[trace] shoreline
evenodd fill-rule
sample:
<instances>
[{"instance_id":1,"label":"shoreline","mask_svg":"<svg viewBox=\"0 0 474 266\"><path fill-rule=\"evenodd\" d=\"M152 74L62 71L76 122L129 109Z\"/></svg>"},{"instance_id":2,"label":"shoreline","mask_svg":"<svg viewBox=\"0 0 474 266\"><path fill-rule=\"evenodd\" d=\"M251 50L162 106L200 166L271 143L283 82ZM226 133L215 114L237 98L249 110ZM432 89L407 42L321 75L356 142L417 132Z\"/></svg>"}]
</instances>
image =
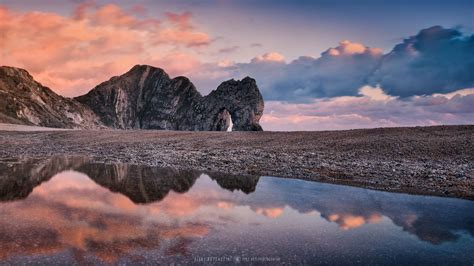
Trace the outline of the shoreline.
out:
<instances>
[{"instance_id":1,"label":"shoreline","mask_svg":"<svg viewBox=\"0 0 474 266\"><path fill-rule=\"evenodd\" d=\"M233 174L270 176L308 180L393 192L474 199L474 125L464 125L462 126L449 126L361 129L334 131L288 132L201 132L175 131L135 130L45 130L9 131L0 126L0 158L34 157L41 158L58 155L69 156L88 156L96 162L137 164Z\"/></svg>"}]
</instances>

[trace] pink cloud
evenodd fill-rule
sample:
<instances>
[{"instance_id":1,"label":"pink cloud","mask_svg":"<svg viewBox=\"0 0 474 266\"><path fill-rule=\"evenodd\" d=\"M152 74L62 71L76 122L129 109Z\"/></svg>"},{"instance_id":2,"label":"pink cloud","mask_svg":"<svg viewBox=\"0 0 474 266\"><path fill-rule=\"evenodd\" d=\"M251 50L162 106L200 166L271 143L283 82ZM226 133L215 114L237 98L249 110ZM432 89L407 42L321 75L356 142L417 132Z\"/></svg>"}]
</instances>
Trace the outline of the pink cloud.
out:
<instances>
[{"instance_id":1,"label":"pink cloud","mask_svg":"<svg viewBox=\"0 0 474 266\"><path fill-rule=\"evenodd\" d=\"M284 56L279 53L275 52L270 52L256 57L252 59L252 62L284 62L285 60Z\"/></svg>"},{"instance_id":2,"label":"pink cloud","mask_svg":"<svg viewBox=\"0 0 474 266\"><path fill-rule=\"evenodd\" d=\"M179 14L171 12L167 12L166 15L168 19L170 22L175 24L181 28L184 29L188 29L193 28L193 27L190 20L192 15L191 12L185 12L181 14Z\"/></svg>"},{"instance_id":3,"label":"pink cloud","mask_svg":"<svg viewBox=\"0 0 474 266\"><path fill-rule=\"evenodd\" d=\"M265 102L265 114L260 121L265 130L323 130L346 129L377 127L385 127L454 124L473 124L474 111L471 107L474 103L474 90L466 89L447 94L437 94L422 96L416 96L406 99L402 99L388 95L379 87L365 86L359 89L359 96L346 96L330 98L315 99L308 103L291 103L276 101Z\"/></svg>"},{"instance_id":4,"label":"pink cloud","mask_svg":"<svg viewBox=\"0 0 474 266\"><path fill-rule=\"evenodd\" d=\"M161 31L154 35L155 40L154 41L155 44L165 44L182 43L189 47L208 45L210 42L209 36L205 33L201 32L196 32L185 30L167 29L163 29L165 30Z\"/></svg>"},{"instance_id":5,"label":"pink cloud","mask_svg":"<svg viewBox=\"0 0 474 266\"><path fill-rule=\"evenodd\" d=\"M379 48L371 48L359 43L352 42L348 40L344 40L340 42L338 47L327 49L327 53L332 56L349 55L360 54L369 53L375 55L382 55L383 51Z\"/></svg>"},{"instance_id":6,"label":"pink cloud","mask_svg":"<svg viewBox=\"0 0 474 266\"><path fill-rule=\"evenodd\" d=\"M17 12L0 6L0 31L2 32L0 46L2 52L0 56L2 64L25 68L39 81L59 93L68 96L75 96L86 92L99 83L111 77L125 72L134 65L151 62L175 74L183 75L200 65L199 52L193 48L209 45L211 40L208 34L197 30L191 19L193 14L187 12L180 14L169 13L162 19L135 17L136 11L127 11L114 4L98 6L91 2L86 2L77 6L71 17L54 13L40 12Z\"/></svg>"},{"instance_id":7,"label":"pink cloud","mask_svg":"<svg viewBox=\"0 0 474 266\"><path fill-rule=\"evenodd\" d=\"M280 207L275 207L277 208L256 208L255 211L258 214L263 215L269 218L276 218L282 215L284 211L284 209Z\"/></svg>"},{"instance_id":8,"label":"pink cloud","mask_svg":"<svg viewBox=\"0 0 474 266\"><path fill-rule=\"evenodd\" d=\"M329 221L337 223L341 229L346 230L354 229L370 223L378 223L382 220L382 216L381 215L376 213L371 215L367 217L361 216L363 215L341 214L333 213L328 216Z\"/></svg>"}]
</instances>

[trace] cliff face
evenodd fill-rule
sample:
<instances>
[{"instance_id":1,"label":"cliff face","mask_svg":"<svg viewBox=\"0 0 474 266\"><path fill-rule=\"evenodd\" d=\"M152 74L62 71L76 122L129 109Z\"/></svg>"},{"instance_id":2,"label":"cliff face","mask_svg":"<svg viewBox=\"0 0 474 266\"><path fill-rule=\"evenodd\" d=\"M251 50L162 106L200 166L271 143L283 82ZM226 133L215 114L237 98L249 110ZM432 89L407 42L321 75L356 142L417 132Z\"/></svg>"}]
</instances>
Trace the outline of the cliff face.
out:
<instances>
[{"instance_id":1,"label":"cliff face","mask_svg":"<svg viewBox=\"0 0 474 266\"><path fill-rule=\"evenodd\" d=\"M201 131L226 131L232 119L234 131L262 131L259 121L263 113L264 103L255 81L248 77L240 81L231 80L224 82L207 96L203 97L187 77L177 77L172 79L161 69L144 65L137 65L125 74L113 78L97 86L85 95L71 99L62 97L56 94L48 88L33 80L26 70L10 67L0 67L0 122L43 126L61 128L96 128L105 127L123 129L153 129Z\"/></svg>"},{"instance_id":2,"label":"cliff face","mask_svg":"<svg viewBox=\"0 0 474 266\"><path fill-rule=\"evenodd\" d=\"M49 180L55 175L63 171L76 168L84 164L86 164L89 159L84 157L69 157L55 156L46 160L26 158L19 158L16 160L6 162L0 160L0 201L12 201L26 198L33 190L38 185Z\"/></svg>"},{"instance_id":3,"label":"cliff face","mask_svg":"<svg viewBox=\"0 0 474 266\"><path fill-rule=\"evenodd\" d=\"M92 163L88 157L70 157L56 156L46 160L22 158L12 161L0 161L0 202L19 200L27 198L34 188L49 180L55 175L64 171L72 170L85 174L97 184L110 190L124 195L137 204L149 203L162 200L172 191L178 193L185 193L193 186L202 173L194 170L180 170L169 168L152 167L140 165ZM254 192L259 180L259 176L239 176L220 173L208 173L211 179L216 181L220 187L231 191L240 190L248 194Z\"/></svg>"},{"instance_id":4,"label":"cliff face","mask_svg":"<svg viewBox=\"0 0 474 266\"><path fill-rule=\"evenodd\" d=\"M186 77L179 77L172 79L161 69L149 66L143 66L137 65L128 72L121 76L115 77L97 86L87 94L74 99L90 107L106 126L125 129L155 129L225 131L229 127L231 118L234 125L233 130L248 131L258 131L262 130L258 122L263 113L263 99L254 80L248 77L240 81L231 80L223 83L207 96L203 97Z\"/></svg>"},{"instance_id":5,"label":"cliff face","mask_svg":"<svg viewBox=\"0 0 474 266\"><path fill-rule=\"evenodd\" d=\"M86 106L74 100L59 96L48 88L35 81L31 75L25 70L11 67L0 67L0 122L62 128L96 128L100 127L100 123L96 115Z\"/></svg>"},{"instance_id":6,"label":"cliff face","mask_svg":"<svg viewBox=\"0 0 474 266\"><path fill-rule=\"evenodd\" d=\"M263 114L264 106L263 98L258 88L254 79L247 77L240 81L230 80L222 83L219 87L208 95L202 98L195 106L193 112L195 116L195 126L198 126L197 130L227 130L231 118L233 125L232 131L262 131L259 121Z\"/></svg>"},{"instance_id":7,"label":"cliff face","mask_svg":"<svg viewBox=\"0 0 474 266\"><path fill-rule=\"evenodd\" d=\"M190 104L200 98L201 96L189 80L183 77L172 79L161 69L148 66L135 66L128 72L121 76L112 78L108 81L102 83L85 95L74 98L78 101L90 107L106 126L125 129L135 128L156 129L176 129L182 118L182 109L190 106Z\"/></svg>"}]
</instances>

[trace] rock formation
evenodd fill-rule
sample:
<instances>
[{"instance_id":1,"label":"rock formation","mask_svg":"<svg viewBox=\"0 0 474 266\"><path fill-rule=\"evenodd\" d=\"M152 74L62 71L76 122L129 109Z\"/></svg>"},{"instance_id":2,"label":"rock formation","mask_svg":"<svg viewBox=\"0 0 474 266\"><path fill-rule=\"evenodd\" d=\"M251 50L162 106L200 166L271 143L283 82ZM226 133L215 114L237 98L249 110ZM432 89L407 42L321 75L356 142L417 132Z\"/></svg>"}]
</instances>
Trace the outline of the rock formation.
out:
<instances>
[{"instance_id":1,"label":"rock formation","mask_svg":"<svg viewBox=\"0 0 474 266\"><path fill-rule=\"evenodd\" d=\"M226 130L230 123L230 119L232 119L234 131L262 131L262 128L258 122L263 114L264 105L263 98L259 91L254 79L247 77L240 81L230 80L222 83L218 88L199 100L190 112L190 116L194 117L194 125L189 128L182 128L185 130L208 130L217 131Z\"/></svg>"},{"instance_id":2,"label":"rock formation","mask_svg":"<svg viewBox=\"0 0 474 266\"><path fill-rule=\"evenodd\" d=\"M245 194L249 194L255 192L257 184L261 176L243 175L234 175L219 173L207 173L210 178L218 183L220 187L229 190L233 192L235 190L239 190L245 193Z\"/></svg>"},{"instance_id":3,"label":"rock formation","mask_svg":"<svg viewBox=\"0 0 474 266\"><path fill-rule=\"evenodd\" d=\"M21 158L10 160L0 160L0 201L10 201L24 199L32 192L35 187L49 180L55 175L63 171L76 168L86 163L89 159L86 157L71 157L55 156L45 160L43 159Z\"/></svg>"},{"instance_id":4,"label":"rock formation","mask_svg":"<svg viewBox=\"0 0 474 266\"><path fill-rule=\"evenodd\" d=\"M149 167L140 165L112 164L91 163L85 164L75 169L75 170L86 174L94 181L101 186L107 188L113 192L118 192L124 195L137 204L141 204L160 201L166 197L170 191L181 193L185 193L193 186L195 182L200 176L200 172L191 170L178 170L170 168Z\"/></svg>"},{"instance_id":5,"label":"rock formation","mask_svg":"<svg viewBox=\"0 0 474 266\"><path fill-rule=\"evenodd\" d=\"M240 81L231 80L224 82L207 96L203 97L187 77L177 77L172 79L161 69L144 65L136 65L129 71L121 76L113 77L97 86L85 95L71 99L59 96L33 79L26 70L10 67L0 67L0 123L11 123L61 128L95 128L106 127L122 129L147 129L223 131L227 130L232 119L234 131L261 131L262 129L258 122L262 115L264 106L263 99L254 80L248 77Z\"/></svg>"},{"instance_id":6,"label":"rock formation","mask_svg":"<svg viewBox=\"0 0 474 266\"><path fill-rule=\"evenodd\" d=\"M101 126L98 118L89 108L74 100L59 96L48 88L35 81L31 75L25 70L11 67L0 67L0 122L8 123L32 125L61 128L97 128Z\"/></svg>"},{"instance_id":7,"label":"rock formation","mask_svg":"<svg viewBox=\"0 0 474 266\"><path fill-rule=\"evenodd\" d=\"M153 167L141 165L94 163L87 157L76 156L72 157L56 156L48 159L35 159L21 158L17 160L0 160L0 202L19 200L27 198L34 188L49 180L55 175L64 171L72 170L86 174L92 180L97 184L110 190L124 195L137 204L149 203L162 200L172 191L179 193L186 193L194 184L203 172L191 170L181 170L169 168ZM241 176L218 173L207 173L211 179L216 181L221 188L232 191L239 190L247 194L254 192L260 177L256 176Z\"/></svg>"},{"instance_id":8,"label":"rock formation","mask_svg":"<svg viewBox=\"0 0 474 266\"><path fill-rule=\"evenodd\" d=\"M225 131L229 127L231 118L233 123L233 130L246 131L261 131L262 129L258 122L263 113L263 99L254 80L248 77L240 81L230 80L223 83L215 90L211 92L208 96L202 97L190 80L184 77L178 77L171 79L162 69L138 64L122 76L115 77L97 86L87 94L76 98L75 99L91 108L106 126L115 128L128 129L153 129Z\"/></svg>"}]
</instances>

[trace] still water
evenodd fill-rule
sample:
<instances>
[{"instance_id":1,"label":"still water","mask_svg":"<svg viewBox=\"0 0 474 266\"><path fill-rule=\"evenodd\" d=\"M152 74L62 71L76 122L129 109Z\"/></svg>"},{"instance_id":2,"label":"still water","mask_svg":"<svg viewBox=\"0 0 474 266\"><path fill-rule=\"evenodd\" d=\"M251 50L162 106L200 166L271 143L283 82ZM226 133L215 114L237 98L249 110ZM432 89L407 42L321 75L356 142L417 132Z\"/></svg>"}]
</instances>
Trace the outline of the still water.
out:
<instances>
[{"instance_id":1,"label":"still water","mask_svg":"<svg viewBox=\"0 0 474 266\"><path fill-rule=\"evenodd\" d=\"M345 186L271 177L239 176L119 164L99 164L80 157L55 157L44 160L28 159L0 160L0 264L146 264L167 263L232 264L288 264L437 264L474 265L474 202L465 200L389 193Z\"/></svg>"}]
</instances>

